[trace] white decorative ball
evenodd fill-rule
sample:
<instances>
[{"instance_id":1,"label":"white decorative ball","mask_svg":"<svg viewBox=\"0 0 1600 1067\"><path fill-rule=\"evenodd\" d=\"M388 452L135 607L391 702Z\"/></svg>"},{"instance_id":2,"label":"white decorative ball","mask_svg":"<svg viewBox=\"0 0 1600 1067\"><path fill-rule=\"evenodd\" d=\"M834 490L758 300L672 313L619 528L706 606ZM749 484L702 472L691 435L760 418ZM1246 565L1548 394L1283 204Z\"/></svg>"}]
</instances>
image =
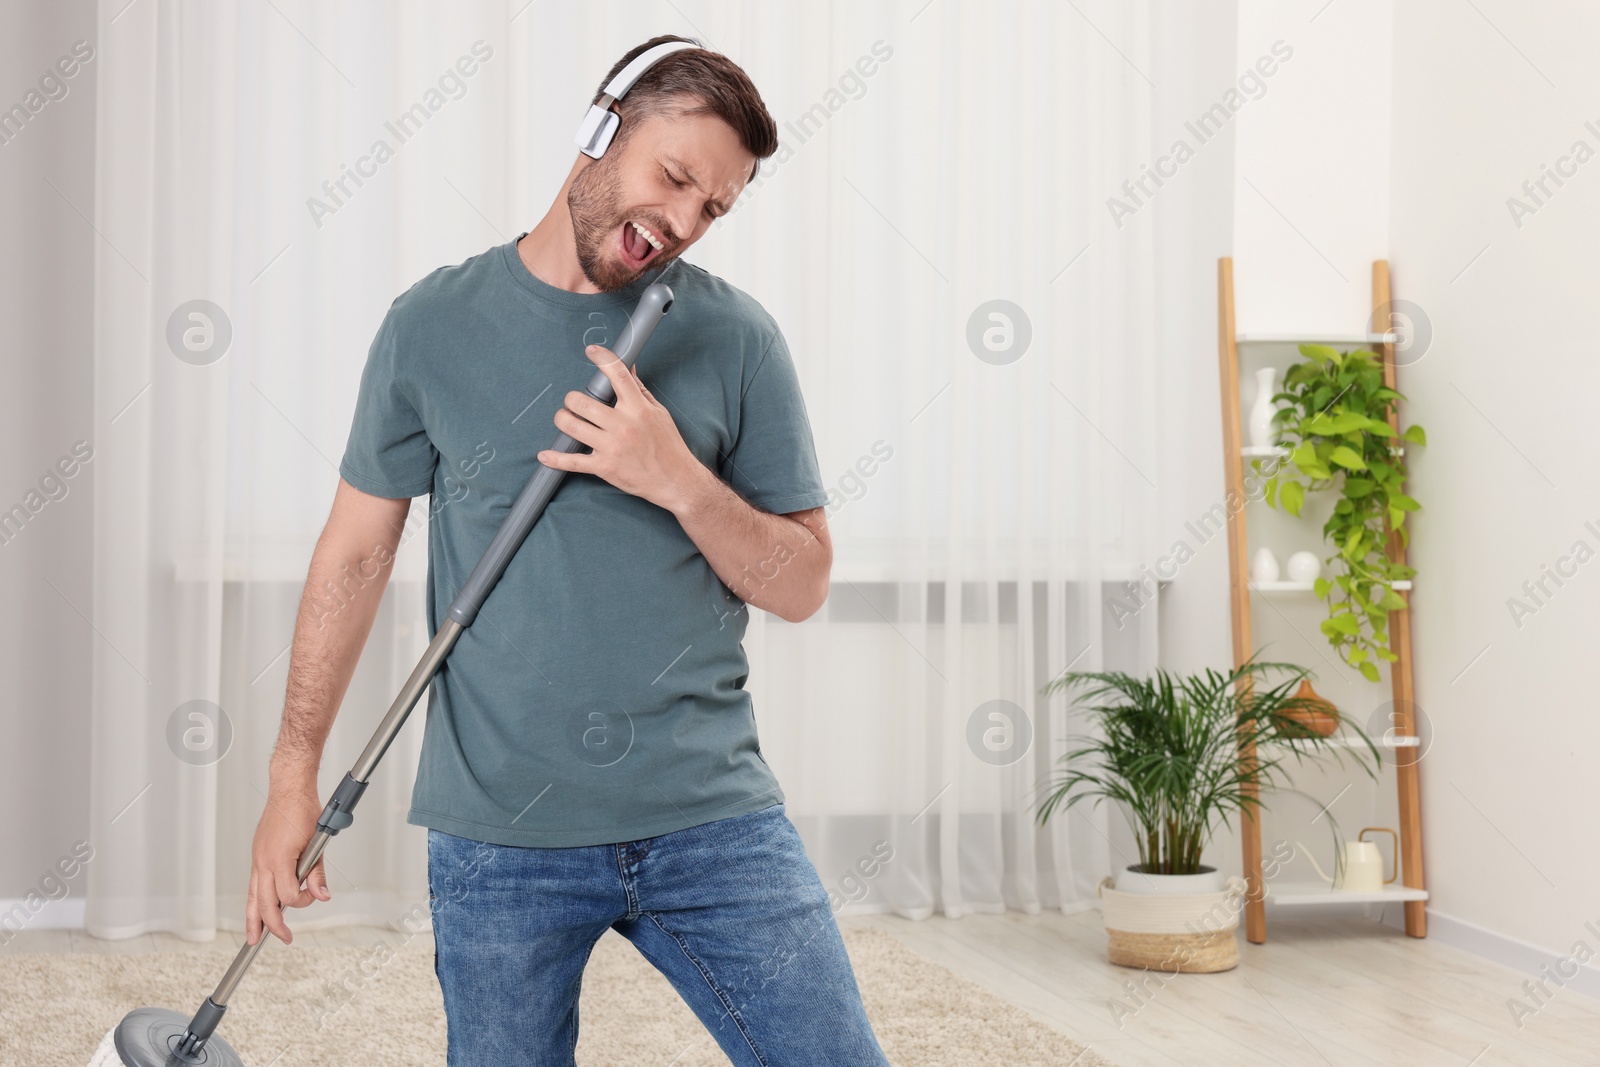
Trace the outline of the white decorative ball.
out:
<instances>
[{"instance_id":1,"label":"white decorative ball","mask_svg":"<svg viewBox=\"0 0 1600 1067\"><path fill-rule=\"evenodd\" d=\"M1320 561L1315 554L1309 551L1299 551L1292 554L1287 561L1287 570L1290 581L1299 582L1312 582L1321 576L1322 566Z\"/></svg>"}]
</instances>

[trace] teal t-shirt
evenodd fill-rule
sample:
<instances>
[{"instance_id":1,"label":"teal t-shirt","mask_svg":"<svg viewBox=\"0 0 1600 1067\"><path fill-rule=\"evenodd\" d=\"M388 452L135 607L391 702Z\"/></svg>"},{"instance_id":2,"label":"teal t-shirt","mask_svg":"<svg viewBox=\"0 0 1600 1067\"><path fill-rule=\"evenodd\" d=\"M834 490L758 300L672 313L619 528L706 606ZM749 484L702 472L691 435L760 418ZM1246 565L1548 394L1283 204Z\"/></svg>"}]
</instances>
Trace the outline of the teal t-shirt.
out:
<instances>
[{"instance_id":1,"label":"teal t-shirt","mask_svg":"<svg viewBox=\"0 0 1600 1067\"><path fill-rule=\"evenodd\" d=\"M748 615L671 513L588 474L570 473L433 681L409 822L472 839L513 846L579 846L641 839L771 806L785 798L759 747L742 644ZM431 635L557 433L552 420L570 390L582 389L594 373L585 345L614 346L642 290L657 279L673 287L675 302L637 361L640 378L672 415L691 452L755 507L778 514L820 507L827 501L795 367L777 324L752 297L694 265L677 260L614 293L578 294L552 287L527 272L512 241L423 278L394 302L376 334L365 366L340 475L363 492L396 499L431 493L427 614Z\"/></svg>"}]
</instances>

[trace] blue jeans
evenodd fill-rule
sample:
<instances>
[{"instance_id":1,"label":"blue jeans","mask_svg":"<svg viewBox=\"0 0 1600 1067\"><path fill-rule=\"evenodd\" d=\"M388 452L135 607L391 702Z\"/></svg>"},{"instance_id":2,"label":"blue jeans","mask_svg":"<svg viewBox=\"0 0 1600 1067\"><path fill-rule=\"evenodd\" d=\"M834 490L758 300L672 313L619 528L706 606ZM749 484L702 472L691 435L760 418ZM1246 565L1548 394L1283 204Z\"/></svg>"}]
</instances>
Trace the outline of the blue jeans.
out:
<instances>
[{"instance_id":1,"label":"blue jeans","mask_svg":"<svg viewBox=\"0 0 1600 1067\"><path fill-rule=\"evenodd\" d=\"M535 848L495 845L428 831L430 903L436 946L436 969L447 1013L449 1067L572 1067L578 1035L579 993L583 970L594 944L609 927L624 936L668 979L736 1066L889 1067L865 1014L853 972L824 888L782 804L639 841L594 846Z\"/></svg>"}]
</instances>

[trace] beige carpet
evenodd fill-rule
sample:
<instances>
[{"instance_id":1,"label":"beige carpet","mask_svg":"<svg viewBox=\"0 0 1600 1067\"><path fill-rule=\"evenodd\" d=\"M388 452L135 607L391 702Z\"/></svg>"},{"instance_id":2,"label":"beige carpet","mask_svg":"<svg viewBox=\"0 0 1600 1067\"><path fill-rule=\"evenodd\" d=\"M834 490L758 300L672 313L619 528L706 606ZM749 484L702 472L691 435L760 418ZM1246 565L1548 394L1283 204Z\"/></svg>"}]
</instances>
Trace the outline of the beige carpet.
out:
<instances>
[{"instance_id":1,"label":"beige carpet","mask_svg":"<svg viewBox=\"0 0 1600 1067\"><path fill-rule=\"evenodd\" d=\"M437 1067L445 1062L445 1019L433 968L431 944L424 936L388 948L374 930L373 947L315 948L268 945L246 978L220 1030L251 1067ZM848 928L844 934L872 1024L895 1067L962 1067L998 1064L1020 1067L1109 1067L1108 1062L1058 1032L910 951L885 932ZM151 1005L189 1012L209 993L234 953L221 946L196 951L134 955L0 955L0 1064L86 1064L104 1034L132 1007ZM692 1067L729 1064L711 1037L666 981L624 939L609 933L598 944L585 974L580 1007L581 1029L576 1059L582 1067L653 1064Z\"/></svg>"}]
</instances>

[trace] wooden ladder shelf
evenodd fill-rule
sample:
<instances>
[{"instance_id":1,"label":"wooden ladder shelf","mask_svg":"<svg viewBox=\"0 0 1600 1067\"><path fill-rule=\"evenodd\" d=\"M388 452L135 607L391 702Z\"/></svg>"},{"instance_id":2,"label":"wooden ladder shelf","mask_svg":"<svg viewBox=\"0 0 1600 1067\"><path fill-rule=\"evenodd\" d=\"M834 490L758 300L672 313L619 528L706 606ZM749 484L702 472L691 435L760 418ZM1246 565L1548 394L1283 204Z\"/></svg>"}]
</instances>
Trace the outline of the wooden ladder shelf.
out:
<instances>
[{"instance_id":1,"label":"wooden ladder shelf","mask_svg":"<svg viewBox=\"0 0 1600 1067\"><path fill-rule=\"evenodd\" d=\"M1400 887L1387 887L1379 894L1344 894L1336 891L1289 893L1271 892L1273 901L1281 904L1402 902L1406 934L1419 938L1426 936L1426 905L1419 798L1417 722L1414 715L1409 582L1395 587L1407 607L1389 613L1390 649L1399 658L1390 665L1393 711L1388 747L1394 754L1398 794ZM1244 338L1237 331L1231 256L1218 261L1219 319L1219 354L1226 489L1230 499L1249 500L1244 488L1246 466L1240 386L1239 349L1240 341L1325 343L1340 346L1369 346L1382 357L1385 386L1397 389L1393 333L1341 337L1283 336ZM1249 579L1248 507L1227 507L1232 645L1235 666L1241 665L1254 654L1251 633L1252 592ZM1243 874L1247 884L1245 927L1249 942L1265 943L1267 887L1263 886L1261 829L1257 807L1248 803L1242 812ZM1386 317L1392 294L1387 260L1377 260L1372 263L1371 301L1375 319L1381 313ZM1388 541L1389 558L1404 564L1406 549L1392 529ZM1240 761L1249 766L1257 758L1254 743L1241 746ZM1397 408L1390 415L1391 424L1399 431Z\"/></svg>"}]
</instances>

